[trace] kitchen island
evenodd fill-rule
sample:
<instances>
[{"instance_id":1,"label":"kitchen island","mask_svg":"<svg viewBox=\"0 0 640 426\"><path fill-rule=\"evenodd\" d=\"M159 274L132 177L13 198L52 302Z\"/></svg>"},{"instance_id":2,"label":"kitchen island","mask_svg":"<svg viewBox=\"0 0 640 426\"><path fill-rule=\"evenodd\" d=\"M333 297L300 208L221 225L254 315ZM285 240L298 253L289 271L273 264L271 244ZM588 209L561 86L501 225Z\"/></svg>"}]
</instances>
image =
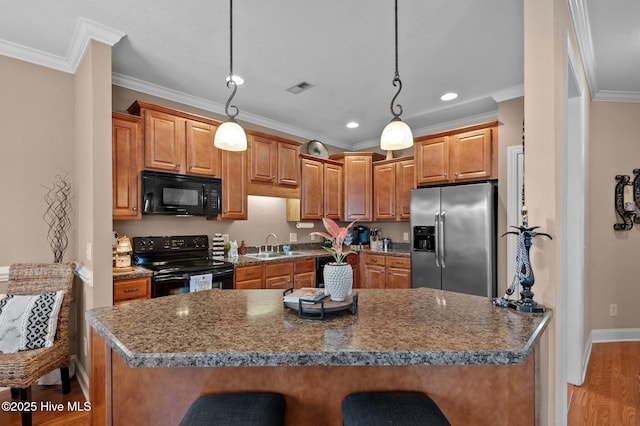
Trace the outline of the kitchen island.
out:
<instances>
[{"instance_id":1,"label":"kitchen island","mask_svg":"<svg viewBox=\"0 0 640 426\"><path fill-rule=\"evenodd\" d=\"M348 393L365 390L420 390L429 394L453 424L534 425L536 396L535 349L552 313L526 314L495 306L486 298L424 288L400 290L358 289L358 311L354 316L348 311L336 313L321 321L299 319L296 312L282 305L282 292L278 290L209 291L165 297L87 311L86 316L91 328L91 371L90 384L93 424L129 424L132 418L140 419L138 424L176 425L194 398L206 393L259 390L281 392L286 398L286 423L292 425L312 424L341 425L341 400Z\"/></svg>"}]
</instances>

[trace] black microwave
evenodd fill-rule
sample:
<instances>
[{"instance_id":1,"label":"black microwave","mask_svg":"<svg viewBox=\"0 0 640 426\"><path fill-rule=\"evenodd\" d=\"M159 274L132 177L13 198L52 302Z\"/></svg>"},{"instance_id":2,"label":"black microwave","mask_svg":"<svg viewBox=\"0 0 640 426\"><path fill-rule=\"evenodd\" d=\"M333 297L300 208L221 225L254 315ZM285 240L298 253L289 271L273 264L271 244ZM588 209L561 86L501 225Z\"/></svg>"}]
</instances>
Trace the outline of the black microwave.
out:
<instances>
[{"instance_id":1,"label":"black microwave","mask_svg":"<svg viewBox=\"0 0 640 426\"><path fill-rule=\"evenodd\" d=\"M222 201L222 190L221 179L205 177L184 175L143 170L142 175L143 214L154 215L165 215L214 216L221 213Z\"/></svg>"}]
</instances>

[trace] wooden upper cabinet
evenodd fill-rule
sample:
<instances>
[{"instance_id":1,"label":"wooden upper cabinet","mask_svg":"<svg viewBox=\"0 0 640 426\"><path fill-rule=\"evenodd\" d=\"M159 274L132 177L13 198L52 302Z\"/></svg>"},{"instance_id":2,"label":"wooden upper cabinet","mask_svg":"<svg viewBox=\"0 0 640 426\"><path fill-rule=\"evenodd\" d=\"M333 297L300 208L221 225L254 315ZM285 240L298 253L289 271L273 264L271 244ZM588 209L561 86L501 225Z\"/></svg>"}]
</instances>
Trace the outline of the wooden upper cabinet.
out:
<instances>
[{"instance_id":1,"label":"wooden upper cabinet","mask_svg":"<svg viewBox=\"0 0 640 426\"><path fill-rule=\"evenodd\" d=\"M324 202L324 216L336 220L342 220L344 213L343 209L344 203L343 170L343 165L325 162L324 165L324 192L323 196Z\"/></svg>"},{"instance_id":2,"label":"wooden upper cabinet","mask_svg":"<svg viewBox=\"0 0 640 426\"><path fill-rule=\"evenodd\" d=\"M213 142L218 123L214 120L157 105L136 100L127 110L132 114L143 116L144 123L144 168L154 170L183 174L189 174L213 177L221 177L221 151L214 147Z\"/></svg>"},{"instance_id":3,"label":"wooden upper cabinet","mask_svg":"<svg viewBox=\"0 0 640 426\"><path fill-rule=\"evenodd\" d=\"M151 110L144 110L144 124L145 136L144 151L145 155L144 168L179 173L184 167L184 132L181 131L184 121L179 117L167 113Z\"/></svg>"},{"instance_id":4,"label":"wooden upper cabinet","mask_svg":"<svg viewBox=\"0 0 640 426\"><path fill-rule=\"evenodd\" d=\"M497 139L497 121L493 121L420 138L416 143L414 148L416 164L416 178L418 186L479 180L497 179L498 144Z\"/></svg>"},{"instance_id":5,"label":"wooden upper cabinet","mask_svg":"<svg viewBox=\"0 0 640 426\"><path fill-rule=\"evenodd\" d=\"M185 121L186 129L186 158L187 166L186 171L188 174L221 177L221 150L213 146L215 133L217 126L192 120Z\"/></svg>"},{"instance_id":6,"label":"wooden upper cabinet","mask_svg":"<svg viewBox=\"0 0 640 426\"><path fill-rule=\"evenodd\" d=\"M277 165L278 171L276 184L280 185L299 186L300 176L298 155L299 145L285 142L278 142L277 147Z\"/></svg>"},{"instance_id":7,"label":"wooden upper cabinet","mask_svg":"<svg viewBox=\"0 0 640 426\"><path fill-rule=\"evenodd\" d=\"M249 136L250 142L250 162L249 179L254 182L260 182L275 183L276 179L277 143L274 141L265 137L253 135Z\"/></svg>"},{"instance_id":8,"label":"wooden upper cabinet","mask_svg":"<svg viewBox=\"0 0 640 426\"><path fill-rule=\"evenodd\" d=\"M249 163L248 178L249 182L248 189L248 194L291 198L299 198L300 172L300 165L298 153L301 144L272 136L251 131L247 133L248 139Z\"/></svg>"},{"instance_id":9,"label":"wooden upper cabinet","mask_svg":"<svg viewBox=\"0 0 640 426\"><path fill-rule=\"evenodd\" d=\"M483 179L490 178L492 174L492 134L493 128L477 130L451 136L451 148L452 168L455 180Z\"/></svg>"},{"instance_id":10,"label":"wooden upper cabinet","mask_svg":"<svg viewBox=\"0 0 640 426\"><path fill-rule=\"evenodd\" d=\"M415 177L415 168L413 158L409 157L399 159L382 161L373 164L373 220L386 220L405 221L410 219L409 193L411 189L416 188Z\"/></svg>"},{"instance_id":11,"label":"wooden upper cabinet","mask_svg":"<svg viewBox=\"0 0 640 426\"><path fill-rule=\"evenodd\" d=\"M385 158L381 154L360 152L355 153L351 153L342 153L330 157L343 162L344 202L344 220L372 220L372 161Z\"/></svg>"},{"instance_id":12,"label":"wooden upper cabinet","mask_svg":"<svg viewBox=\"0 0 640 426\"><path fill-rule=\"evenodd\" d=\"M322 162L306 158L301 158L301 181L300 220L321 220L324 213L324 166Z\"/></svg>"},{"instance_id":13,"label":"wooden upper cabinet","mask_svg":"<svg viewBox=\"0 0 640 426\"><path fill-rule=\"evenodd\" d=\"M324 217L328 217L335 220L341 220L343 216L343 192L342 165L338 162L305 155L300 155L301 170L300 185L300 220L320 220Z\"/></svg>"},{"instance_id":14,"label":"wooden upper cabinet","mask_svg":"<svg viewBox=\"0 0 640 426\"><path fill-rule=\"evenodd\" d=\"M246 151L228 151L224 150L221 155L222 161L222 212L219 218L225 220L244 220L248 219L247 204L247 183L246 179L247 169L247 155Z\"/></svg>"},{"instance_id":15,"label":"wooden upper cabinet","mask_svg":"<svg viewBox=\"0 0 640 426\"><path fill-rule=\"evenodd\" d=\"M142 121L140 117L126 114L112 113L112 191L113 219L141 219L141 211L139 207L141 187L140 176L143 156L142 137Z\"/></svg>"},{"instance_id":16,"label":"wooden upper cabinet","mask_svg":"<svg viewBox=\"0 0 640 426\"><path fill-rule=\"evenodd\" d=\"M447 182L449 169L449 150L447 137L443 136L421 141L414 146L416 162L416 175L418 184L427 184Z\"/></svg>"}]
</instances>

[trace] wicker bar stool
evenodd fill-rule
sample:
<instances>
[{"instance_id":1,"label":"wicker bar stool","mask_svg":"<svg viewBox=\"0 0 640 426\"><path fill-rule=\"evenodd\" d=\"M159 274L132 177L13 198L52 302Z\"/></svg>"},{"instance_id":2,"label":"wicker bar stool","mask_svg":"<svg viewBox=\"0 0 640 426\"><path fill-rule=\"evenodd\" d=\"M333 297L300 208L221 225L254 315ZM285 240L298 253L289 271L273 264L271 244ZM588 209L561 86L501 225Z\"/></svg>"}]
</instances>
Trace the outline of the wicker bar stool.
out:
<instances>
[{"instance_id":1,"label":"wicker bar stool","mask_svg":"<svg viewBox=\"0 0 640 426\"><path fill-rule=\"evenodd\" d=\"M449 422L434 401L425 394L420 392L392 391L394 392L366 392L352 393L344 398L342 404L343 426L384 426L392 425L411 426L450 426Z\"/></svg>"},{"instance_id":2,"label":"wicker bar stool","mask_svg":"<svg viewBox=\"0 0 640 426\"><path fill-rule=\"evenodd\" d=\"M226 426L284 426L285 402L284 396L278 393L262 392L243 392L241 393L209 394L201 396L193 402L180 422L180 426L203 426L207 425Z\"/></svg>"},{"instance_id":3,"label":"wicker bar stool","mask_svg":"<svg viewBox=\"0 0 640 426\"><path fill-rule=\"evenodd\" d=\"M31 385L44 375L56 369L60 368L63 394L67 394L71 391L69 373L70 358L68 336L68 324L71 292L74 275L74 263L23 263L10 265L7 293L15 295L35 295L63 290L64 295L58 316L55 338L51 347L19 351L15 353L0 353L0 386L11 388L11 395L14 399L19 397L24 402L29 402L31 398ZM31 411L22 411L22 426L31 426Z\"/></svg>"}]
</instances>

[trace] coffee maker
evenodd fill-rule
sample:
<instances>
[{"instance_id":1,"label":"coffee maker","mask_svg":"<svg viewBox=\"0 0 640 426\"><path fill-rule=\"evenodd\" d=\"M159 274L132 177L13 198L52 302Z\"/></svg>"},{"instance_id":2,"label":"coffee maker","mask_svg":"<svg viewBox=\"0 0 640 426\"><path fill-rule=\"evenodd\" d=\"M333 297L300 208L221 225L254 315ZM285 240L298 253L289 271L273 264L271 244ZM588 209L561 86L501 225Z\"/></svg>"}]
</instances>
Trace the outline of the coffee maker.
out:
<instances>
[{"instance_id":1,"label":"coffee maker","mask_svg":"<svg viewBox=\"0 0 640 426\"><path fill-rule=\"evenodd\" d=\"M353 226L353 245L369 245L369 229L365 226L361 225Z\"/></svg>"}]
</instances>

